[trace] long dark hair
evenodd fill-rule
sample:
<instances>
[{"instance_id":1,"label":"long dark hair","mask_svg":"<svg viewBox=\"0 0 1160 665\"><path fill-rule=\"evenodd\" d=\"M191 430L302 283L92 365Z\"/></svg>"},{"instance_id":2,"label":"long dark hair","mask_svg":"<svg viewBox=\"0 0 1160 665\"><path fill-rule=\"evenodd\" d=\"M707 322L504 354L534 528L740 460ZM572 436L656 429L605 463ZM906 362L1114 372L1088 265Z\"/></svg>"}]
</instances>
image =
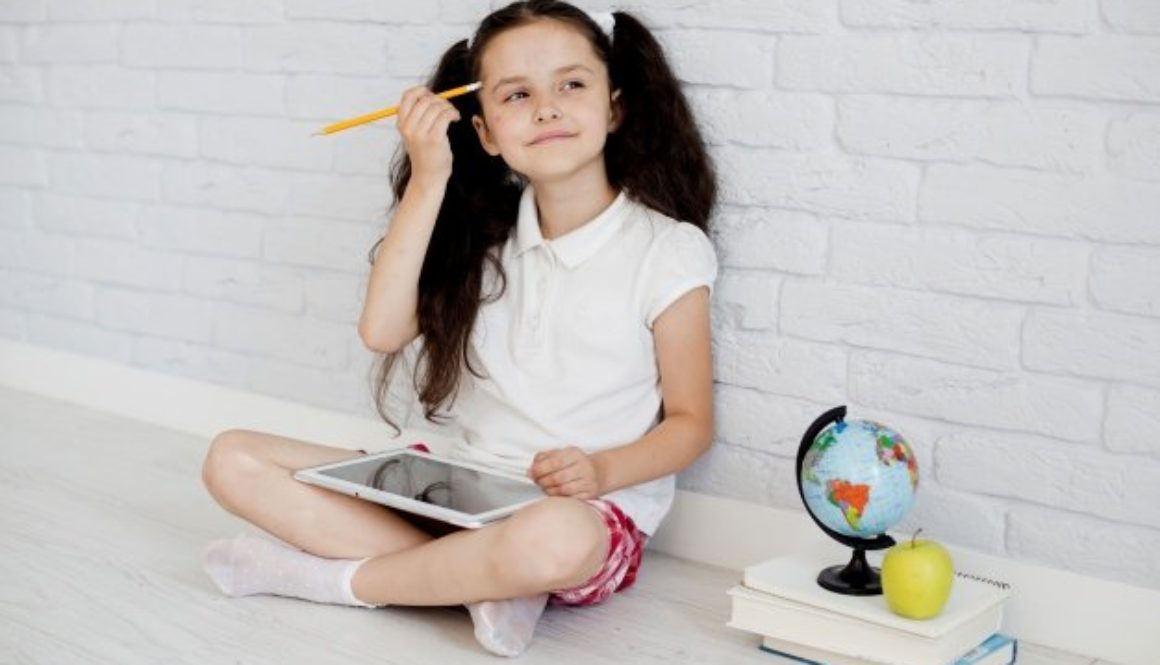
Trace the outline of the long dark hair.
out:
<instances>
[{"instance_id":1,"label":"long dark hair","mask_svg":"<svg viewBox=\"0 0 1160 665\"><path fill-rule=\"evenodd\" d=\"M649 207L707 231L717 192L716 173L679 83L653 34L633 16L617 11L612 39L582 10L559 0L532 0L510 4L484 18L471 41L461 40L445 52L426 86L439 91L479 80L481 57L489 42L502 32L537 20L550 19L566 23L588 38L595 52L607 66L612 90L620 89L621 126L608 136L603 154L609 183ZM524 181L500 158L485 153L469 118L483 114L477 95L465 95L452 100L463 119L449 125L449 138L454 157L452 171L418 281L418 321L422 342L412 378L427 419L436 422L439 409L453 400L464 368L479 377L468 356L470 336L481 304L500 295L506 279L493 249L502 244L514 228ZM394 424L387 412L388 386L401 352L383 354L376 374L374 395L377 412L389 423ZM401 146L392 164L392 183L396 205L403 195L411 176L411 162ZM484 275L489 262L498 275L499 293L482 293Z\"/></svg>"}]
</instances>

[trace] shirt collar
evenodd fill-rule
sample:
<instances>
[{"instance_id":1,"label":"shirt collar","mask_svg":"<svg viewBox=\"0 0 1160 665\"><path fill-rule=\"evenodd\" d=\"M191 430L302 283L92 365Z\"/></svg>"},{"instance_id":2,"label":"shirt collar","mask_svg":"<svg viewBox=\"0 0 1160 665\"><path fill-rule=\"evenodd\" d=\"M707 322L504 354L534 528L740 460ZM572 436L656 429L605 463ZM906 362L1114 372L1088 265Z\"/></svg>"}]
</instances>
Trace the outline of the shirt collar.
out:
<instances>
[{"instance_id":1,"label":"shirt collar","mask_svg":"<svg viewBox=\"0 0 1160 665\"><path fill-rule=\"evenodd\" d=\"M594 255L621 227L629 211L628 198L623 189L608 207L590 221L560 237L550 241L543 238L540 228L533 188L529 185L525 187L520 200L517 224L517 256L539 245L547 245L567 268L573 269Z\"/></svg>"}]
</instances>

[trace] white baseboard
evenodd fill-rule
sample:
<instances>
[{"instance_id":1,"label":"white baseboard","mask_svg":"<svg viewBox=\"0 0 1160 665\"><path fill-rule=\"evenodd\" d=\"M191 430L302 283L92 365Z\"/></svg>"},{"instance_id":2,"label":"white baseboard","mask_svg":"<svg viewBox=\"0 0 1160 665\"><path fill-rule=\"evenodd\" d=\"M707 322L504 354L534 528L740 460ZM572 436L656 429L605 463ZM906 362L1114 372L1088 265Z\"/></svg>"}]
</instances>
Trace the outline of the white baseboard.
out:
<instances>
[{"instance_id":1,"label":"white baseboard","mask_svg":"<svg viewBox=\"0 0 1160 665\"><path fill-rule=\"evenodd\" d=\"M379 421L364 419L244 391L143 370L108 361L0 339L0 385L93 408L208 438L228 428L256 429L346 447L381 448L391 445L393 430ZM950 546L958 569L1009 582L1015 591L1006 611L1004 630L1026 641L1124 664L1153 663L1160 650L1160 592ZM791 552L811 552L837 563L848 559L850 551L826 539L804 513L681 491L668 519L649 544L652 549L704 563L736 570L770 557Z\"/></svg>"}]
</instances>

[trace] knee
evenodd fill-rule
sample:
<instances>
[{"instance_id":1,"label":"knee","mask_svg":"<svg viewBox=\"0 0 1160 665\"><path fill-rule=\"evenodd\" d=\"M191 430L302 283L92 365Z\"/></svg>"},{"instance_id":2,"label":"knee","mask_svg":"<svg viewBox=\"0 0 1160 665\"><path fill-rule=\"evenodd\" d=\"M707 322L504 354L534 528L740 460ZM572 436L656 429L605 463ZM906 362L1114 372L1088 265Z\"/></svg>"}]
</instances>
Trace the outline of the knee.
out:
<instances>
[{"instance_id":1,"label":"knee","mask_svg":"<svg viewBox=\"0 0 1160 665\"><path fill-rule=\"evenodd\" d=\"M220 502L227 502L232 489L244 483L245 477L256 471L260 465L258 458L254 454L251 444L251 432L236 429L225 431L214 437L208 449L202 468L202 480L208 491Z\"/></svg>"},{"instance_id":2,"label":"knee","mask_svg":"<svg viewBox=\"0 0 1160 665\"><path fill-rule=\"evenodd\" d=\"M549 497L516 514L508 521L496 563L500 569L499 574L517 579L528 586L546 590L580 584L598 570L607 548L607 530L596 512L582 500L558 497Z\"/></svg>"}]
</instances>

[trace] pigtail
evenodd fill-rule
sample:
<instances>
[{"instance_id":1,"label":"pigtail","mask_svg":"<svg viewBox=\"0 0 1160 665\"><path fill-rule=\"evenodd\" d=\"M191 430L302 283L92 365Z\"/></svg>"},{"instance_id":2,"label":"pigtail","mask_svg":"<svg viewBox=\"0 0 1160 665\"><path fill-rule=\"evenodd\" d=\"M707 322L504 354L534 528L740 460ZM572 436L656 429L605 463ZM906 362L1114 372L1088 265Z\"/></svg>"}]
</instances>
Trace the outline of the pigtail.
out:
<instances>
[{"instance_id":1,"label":"pigtail","mask_svg":"<svg viewBox=\"0 0 1160 665\"><path fill-rule=\"evenodd\" d=\"M449 125L448 132L454 163L419 276L417 314L422 343L412 369L412 379L428 420L437 421L439 408L452 401L460 382L462 367L477 374L471 364L468 352L470 336L481 302L486 294L480 294L488 264L496 268L502 286L503 272L491 249L503 243L515 222L522 187L502 159L484 152L470 120L473 115L482 113L477 95L471 94L452 99L462 119ZM466 40L460 40L446 51L426 85L433 90L447 89L473 82L472 53ZM382 354L374 381L374 402L380 417L397 428L387 412L391 376L404 352ZM402 198L412 175L411 162L402 144L393 158L391 180L396 205Z\"/></svg>"},{"instance_id":2,"label":"pigtail","mask_svg":"<svg viewBox=\"0 0 1160 665\"><path fill-rule=\"evenodd\" d=\"M626 188L639 201L673 218L692 223L706 231L716 199L717 185L715 169L678 80L671 69L661 47L649 30L630 14L617 11L608 66L613 90L621 90L619 100L623 114L623 123L609 138L605 148L606 169L612 184Z\"/></svg>"}]
</instances>

